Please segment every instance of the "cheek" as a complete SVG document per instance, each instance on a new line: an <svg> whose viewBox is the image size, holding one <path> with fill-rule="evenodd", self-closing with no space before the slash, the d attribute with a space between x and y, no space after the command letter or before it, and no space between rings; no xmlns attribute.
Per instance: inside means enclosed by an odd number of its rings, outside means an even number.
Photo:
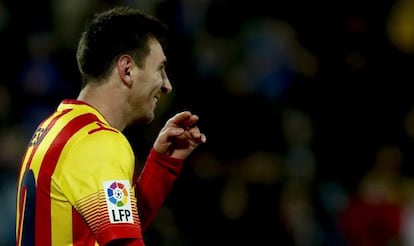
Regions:
<svg viewBox="0 0 414 246"><path fill-rule="evenodd" d="M134 103L135 107L139 108L142 107L147 107L144 105L147 105L152 104L155 93L155 90L152 88L146 87L142 87L137 91L136 92L134 98Z"/></svg>
<svg viewBox="0 0 414 246"><path fill-rule="evenodd" d="M147 104L152 101L154 97L158 94L161 89L162 85L162 80L159 76L153 75L155 76L141 76L138 81L137 86L134 93L135 101L142 104Z"/></svg>

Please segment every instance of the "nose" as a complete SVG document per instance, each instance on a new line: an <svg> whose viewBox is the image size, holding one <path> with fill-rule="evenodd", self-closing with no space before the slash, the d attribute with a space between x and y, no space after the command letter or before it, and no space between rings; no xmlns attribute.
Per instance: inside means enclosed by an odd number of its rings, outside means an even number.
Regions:
<svg viewBox="0 0 414 246"><path fill-rule="evenodd" d="M172 90L173 89L171 84L167 76L166 76L164 80L163 79L163 84L161 88L162 93L165 93L166 94L171 92Z"/></svg>

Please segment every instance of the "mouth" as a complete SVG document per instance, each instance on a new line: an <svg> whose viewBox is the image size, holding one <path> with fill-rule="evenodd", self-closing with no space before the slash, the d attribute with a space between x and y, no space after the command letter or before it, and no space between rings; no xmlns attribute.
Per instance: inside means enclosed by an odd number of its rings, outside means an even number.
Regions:
<svg viewBox="0 0 414 246"><path fill-rule="evenodd" d="M159 98L159 96L155 96L153 99L153 102L156 104Z"/></svg>

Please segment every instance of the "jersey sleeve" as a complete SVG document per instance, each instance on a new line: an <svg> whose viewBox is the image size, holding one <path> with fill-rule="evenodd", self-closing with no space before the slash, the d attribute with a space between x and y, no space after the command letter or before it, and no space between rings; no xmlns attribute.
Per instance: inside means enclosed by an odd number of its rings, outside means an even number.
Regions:
<svg viewBox="0 0 414 246"><path fill-rule="evenodd" d="M91 134L86 134L78 139L67 151L64 162L65 166L60 183L61 189L75 209L86 222L100 245L104 245L110 241L125 238L129 239L142 240L142 235L137 208L137 201L135 195L135 190L132 184L132 180L135 164L133 152L128 142L121 133L114 131L98 131Z"/></svg>
<svg viewBox="0 0 414 246"><path fill-rule="evenodd" d="M183 164L183 160L173 158L156 152L155 149L151 149L144 166L137 180L136 187L136 191L141 222L141 227L144 232L153 220L170 192L176 179L181 171Z"/></svg>

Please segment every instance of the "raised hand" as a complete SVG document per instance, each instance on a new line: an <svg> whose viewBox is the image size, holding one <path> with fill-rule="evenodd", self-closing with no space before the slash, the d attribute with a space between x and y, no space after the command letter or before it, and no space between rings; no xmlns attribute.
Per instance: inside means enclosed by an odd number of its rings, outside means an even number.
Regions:
<svg viewBox="0 0 414 246"><path fill-rule="evenodd" d="M196 115L195 115L188 111L184 111L179 113L178 113L169 119L161 130L156 139L153 146L155 150L159 153L167 155L174 158L180 159L184 159L201 143L206 143L206 136L200 132L199 128L195 124L200 118Z"/></svg>

